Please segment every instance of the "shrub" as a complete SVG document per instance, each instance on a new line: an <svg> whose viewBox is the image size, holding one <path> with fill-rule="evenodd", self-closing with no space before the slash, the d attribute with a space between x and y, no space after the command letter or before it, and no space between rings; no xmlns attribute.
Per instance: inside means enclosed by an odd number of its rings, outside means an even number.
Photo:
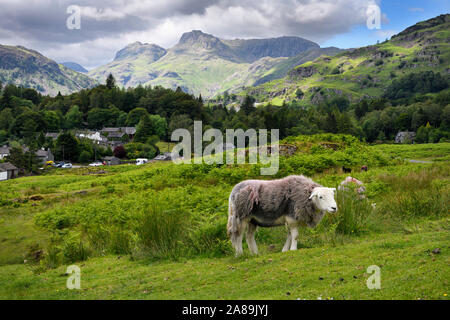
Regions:
<svg viewBox="0 0 450 320"><path fill-rule="evenodd" d="M78 161L81 163L85 163L89 162L91 158L91 154L88 151L84 150L80 153L80 155Z"/></svg>
<svg viewBox="0 0 450 320"><path fill-rule="evenodd" d="M124 147L122 146L119 146L115 147L115 148L113 152L115 157L122 159L126 157L126 151Z"/></svg>

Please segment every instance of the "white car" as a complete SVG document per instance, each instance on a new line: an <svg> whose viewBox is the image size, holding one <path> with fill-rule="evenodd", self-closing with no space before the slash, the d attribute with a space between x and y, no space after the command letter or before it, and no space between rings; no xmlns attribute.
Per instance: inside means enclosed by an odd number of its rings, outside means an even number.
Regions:
<svg viewBox="0 0 450 320"><path fill-rule="evenodd" d="M146 163L148 163L149 160L146 158L140 158L136 159L136 165L142 165Z"/></svg>
<svg viewBox="0 0 450 320"><path fill-rule="evenodd" d="M101 166L104 164L102 162L94 162L92 163L91 163L88 165L94 167Z"/></svg>
<svg viewBox="0 0 450 320"><path fill-rule="evenodd" d="M61 168L72 168L72 164L70 163L65 163L64 166L63 164Z"/></svg>

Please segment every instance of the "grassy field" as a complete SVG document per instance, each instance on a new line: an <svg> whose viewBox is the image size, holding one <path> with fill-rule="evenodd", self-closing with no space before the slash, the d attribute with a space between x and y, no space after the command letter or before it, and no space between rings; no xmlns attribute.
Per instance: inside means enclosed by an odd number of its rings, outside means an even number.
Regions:
<svg viewBox="0 0 450 320"><path fill-rule="evenodd" d="M336 187L347 175L340 170L343 165L354 168L352 175L365 183L367 199L360 200L351 193L338 193L339 213L326 216L316 229L300 229L299 251L284 253L280 252L286 236L285 228L259 229L256 236L261 255L234 258L225 230L227 215L227 198L234 184L246 178L261 178L258 165L177 165L170 163L153 163L138 167L127 165L104 168L105 173L96 168L50 171L41 176L27 177L0 183L0 299L305 299L448 299L450 272L449 162L450 144L418 145L385 145L367 146L348 136L319 135L311 137L289 138L282 143L297 146L298 150L293 156L280 158L280 169L275 178L291 174L307 174L325 186ZM81 290L66 290L66 267L74 263L82 269ZM369 265L378 265L381 271L381 290L369 290L366 285ZM429 160L433 163L410 163L402 159ZM363 163L369 166L369 172L358 172Z"/></svg>

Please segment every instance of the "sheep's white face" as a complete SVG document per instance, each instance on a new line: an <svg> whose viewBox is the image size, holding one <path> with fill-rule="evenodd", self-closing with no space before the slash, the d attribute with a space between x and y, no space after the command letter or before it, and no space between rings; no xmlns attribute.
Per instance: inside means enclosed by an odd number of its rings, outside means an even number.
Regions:
<svg viewBox="0 0 450 320"><path fill-rule="evenodd" d="M309 199L311 199L315 205L317 209L328 212L333 213L337 211L337 205L334 196L336 192L336 188L317 187L315 188L314 188Z"/></svg>

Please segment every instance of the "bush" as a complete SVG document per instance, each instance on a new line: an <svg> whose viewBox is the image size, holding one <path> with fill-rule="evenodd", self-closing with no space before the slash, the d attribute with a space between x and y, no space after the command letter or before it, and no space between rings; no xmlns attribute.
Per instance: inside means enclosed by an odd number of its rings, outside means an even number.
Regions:
<svg viewBox="0 0 450 320"><path fill-rule="evenodd" d="M91 155L88 151L84 150L83 150L80 155L78 161L81 163L86 163L90 161L91 159Z"/></svg>
<svg viewBox="0 0 450 320"><path fill-rule="evenodd" d="M126 151L124 147L122 146L117 146L116 148L115 146L114 153L113 151L115 157L122 159L126 157Z"/></svg>

